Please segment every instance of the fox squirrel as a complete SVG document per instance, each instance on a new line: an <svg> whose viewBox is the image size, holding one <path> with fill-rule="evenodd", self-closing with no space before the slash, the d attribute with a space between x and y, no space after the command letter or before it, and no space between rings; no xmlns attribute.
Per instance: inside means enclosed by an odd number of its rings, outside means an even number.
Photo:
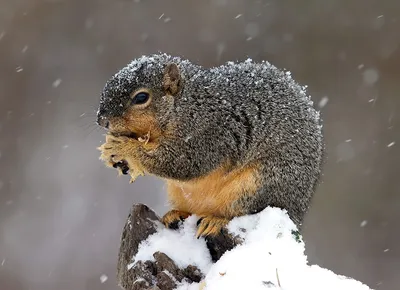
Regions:
<svg viewBox="0 0 400 290"><path fill-rule="evenodd" d="M259 212L268 206L284 208L299 228L308 209L319 179L323 162L324 148L321 120L304 88L291 79L290 73L278 69L268 62L254 63L249 59L242 62L229 62L221 66L207 69L179 57L159 53L148 56L143 56L134 60L108 80L103 90L97 115L97 124L107 129L106 142L98 148L101 152L101 158L107 166L117 168L121 174L130 174L133 180L139 175L150 174L166 180L169 199L173 209L164 215L162 222L170 228L176 228L180 221L195 213L199 218L197 236L214 236L234 217Z"/></svg>

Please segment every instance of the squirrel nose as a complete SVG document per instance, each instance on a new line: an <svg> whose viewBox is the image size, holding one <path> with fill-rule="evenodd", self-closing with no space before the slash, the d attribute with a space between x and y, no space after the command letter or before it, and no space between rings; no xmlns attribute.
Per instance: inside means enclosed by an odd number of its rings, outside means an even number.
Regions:
<svg viewBox="0 0 400 290"><path fill-rule="evenodd" d="M110 124L109 120L105 117L103 116L99 116L97 120L97 124L102 127L106 129L108 129Z"/></svg>

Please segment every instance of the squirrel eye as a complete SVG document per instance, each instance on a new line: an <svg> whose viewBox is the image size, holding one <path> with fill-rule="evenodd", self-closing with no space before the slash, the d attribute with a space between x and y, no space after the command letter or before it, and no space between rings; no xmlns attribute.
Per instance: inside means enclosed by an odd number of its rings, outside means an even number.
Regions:
<svg viewBox="0 0 400 290"><path fill-rule="evenodd" d="M133 104L143 104L147 102L149 98L149 93L145 92L140 92L134 96L133 100Z"/></svg>

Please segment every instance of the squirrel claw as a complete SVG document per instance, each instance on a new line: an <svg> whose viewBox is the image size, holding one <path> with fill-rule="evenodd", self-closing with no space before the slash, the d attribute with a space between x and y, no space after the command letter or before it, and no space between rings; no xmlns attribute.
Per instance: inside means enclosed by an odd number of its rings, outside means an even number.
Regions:
<svg viewBox="0 0 400 290"><path fill-rule="evenodd" d="M215 236L221 233L222 229L228 224L229 220L225 218L214 217L210 216L211 217L203 217L198 221L197 226L198 224L198 229L196 235L197 238L211 236Z"/></svg>
<svg viewBox="0 0 400 290"><path fill-rule="evenodd" d="M179 227L179 223L184 221L184 220L190 216L190 214L186 212L177 210L171 210L165 214L162 218L161 220L164 225L168 228L173 229L178 229Z"/></svg>

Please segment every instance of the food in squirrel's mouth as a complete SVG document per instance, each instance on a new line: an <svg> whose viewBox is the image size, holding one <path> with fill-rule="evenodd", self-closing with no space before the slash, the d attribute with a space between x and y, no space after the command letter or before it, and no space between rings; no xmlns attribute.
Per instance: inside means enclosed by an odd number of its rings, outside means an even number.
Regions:
<svg viewBox="0 0 400 290"><path fill-rule="evenodd" d="M150 139L150 130L146 135L142 136L139 136L135 133L131 132L125 133L127 132L111 132L108 134L118 137L122 136L130 138L137 140L142 143L147 144ZM125 175L129 174L130 169L126 160L122 160L113 164L113 167L120 170L123 175Z"/></svg>
<svg viewBox="0 0 400 290"><path fill-rule="evenodd" d="M127 175L129 171L128 163L124 160L123 160L121 161L120 161L114 164L113 165L114 168L120 168L123 175Z"/></svg>
<svg viewBox="0 0 400 290"><path fill-rule="evenodd" d="M139 136L137 139L138 141L146 144L149 142L150 138L150 130L146 135L142 136Z"/></svg>

